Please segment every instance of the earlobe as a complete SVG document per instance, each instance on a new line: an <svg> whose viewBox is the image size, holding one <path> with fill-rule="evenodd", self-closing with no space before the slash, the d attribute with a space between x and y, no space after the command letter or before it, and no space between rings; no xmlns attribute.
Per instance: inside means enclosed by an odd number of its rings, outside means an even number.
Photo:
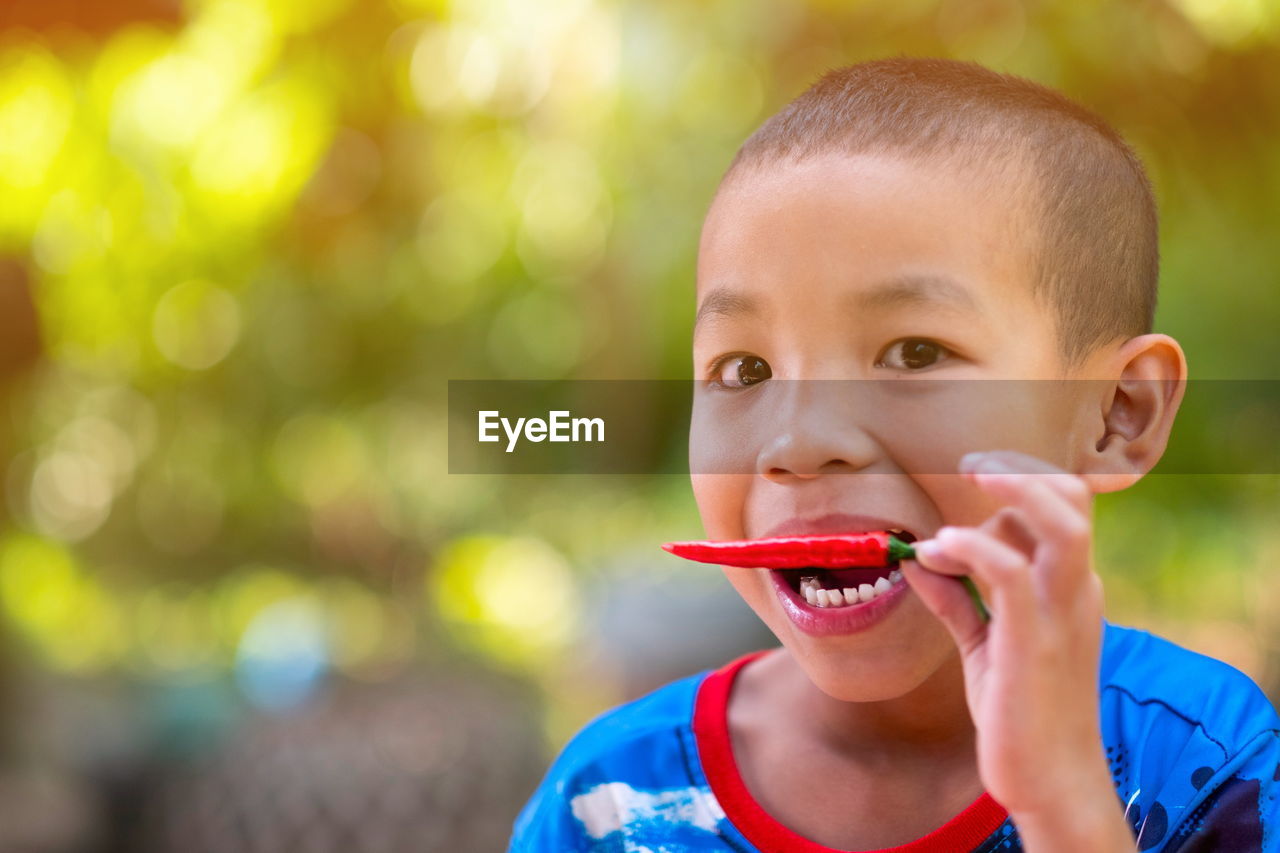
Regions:
<svg viewBox="0 0 1280 853"><path fill-rule="evenodd" d="M1148 334L1129 339L1115 353L1111 374L1117 378L1099 382L1098 428L1092 448L1086 448L1080 472L1095 493L1119 491L1136 483L1158 463L1166 448L1173 423L1184 394L1187 371L1185 356L1176 340L1164 334Z"/></svg>

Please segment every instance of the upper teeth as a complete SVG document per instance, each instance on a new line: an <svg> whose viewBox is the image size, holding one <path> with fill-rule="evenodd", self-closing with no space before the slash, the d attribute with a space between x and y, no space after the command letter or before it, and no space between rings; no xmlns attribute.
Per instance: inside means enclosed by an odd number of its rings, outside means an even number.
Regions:
<svg viewBox="0 0 1280 853"><path fill-rule="evenodd" d="M880 577L874 583L862 583L855 587L846 587L842 589L824 589L816 577L802 577L800 587L801 593L810 605L821 607L841 606L867 602L888 591L894 586L902 582L902 573L896 569L889 573L888 577Z"/></svg>
<svg viewBox="0 0 1280 853"><path fill-rule="evenodd" d="M902 534L904 531L900 528L889 528L887 532L894 534Z"/></svg>

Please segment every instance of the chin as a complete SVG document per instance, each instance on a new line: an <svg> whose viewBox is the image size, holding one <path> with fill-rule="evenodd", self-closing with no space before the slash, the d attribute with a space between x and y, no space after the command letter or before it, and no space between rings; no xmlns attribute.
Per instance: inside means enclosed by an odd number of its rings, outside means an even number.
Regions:
<svg viewBox="0 0 1280 853"><path fill-rule="evenodd" d="M784 612L774 592L762 578L731 576L731 580L748 605L769 628L810 681L825 694L840 701L867 702L891 700L911 693L935 675L957 652L953 638L913 595L894 616L895 624L880 624L870 631L828 636L813 636L799 629Z"/></svg>
<svg viewBox="0 0 1280 853"><path fill-rule="evenodd" d="M815 687L835 700L850 702L875 702L895 699L911 693L917 689L935 673L948 655L944 652L927 655L915 654L876 661L854 660L833 650L806 649L802 651L790 648L793 657Z"/></svg>
<svg viewBox="0 0 1280 853"><path fill-rule="evenodd" d="M941 624L935 621L889 639L870 650L858 635L818 638L796 631L783 614L770 614L765 621L799 667L816 688L834 699L850 702L871 702L891 700L910 694L939 672L958 652L952 639Z"/></svg>

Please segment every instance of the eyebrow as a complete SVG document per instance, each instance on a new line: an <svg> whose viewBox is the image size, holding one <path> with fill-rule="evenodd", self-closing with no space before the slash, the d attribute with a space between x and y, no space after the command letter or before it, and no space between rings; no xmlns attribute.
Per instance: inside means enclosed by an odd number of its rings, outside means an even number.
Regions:
<svg viewBox="0 0 1280 853"><path fill-rule="evenodd" d="M963 311L976 311L977 305L970 291L949 277L931 274L904 274L876 284L867 291L853 295L850 301L856 310L867 311L928 306L950 308Z"/></svg>
<svg viewBox="0 0 1280 853"><path fill-rule="evenodd" d="M711 317L730 317L738 315L759 315L759 303L755 298L726 287L719 287L709 292L698 309L694 323L695 330L704 319Z"/></svg>
<svg viewBox="0 0 1280 853"><path fill-rule="evenodd" d="M855 311L867 312L929 306L948 308L958 311L976 311L977 305L970 291L949 277L932 274L903 274L878 283L868 290L851 295L849 302ZM697 310L694 325L695 331L703 320L711 317L756 316L760 315L760 304L757 298L723 286L710 291Z"/></svg>

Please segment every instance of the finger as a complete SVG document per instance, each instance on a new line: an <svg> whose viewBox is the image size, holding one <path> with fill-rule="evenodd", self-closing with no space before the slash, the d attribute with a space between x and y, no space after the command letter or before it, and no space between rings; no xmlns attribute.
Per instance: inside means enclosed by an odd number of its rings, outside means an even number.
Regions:
<svg viewBox="0 0 1280 853"><path fill-rule="evenodd" d="M1041 458L1019 451L1004 449L976 451L965 454L959 461L959 468L963 472L974 470L981 463L989 460L1002 463L1008 467L1030 473L1050 474L1055 473L1066 473L1063 469Z"/></svg>
<svg viewBox="0 0 1280 853"><path fill-rule="evenodd" d="M1033 559L1038 541L1017 507L1005 506L1000 509L978 527L984 530L1023 553L1029 560Z"/></svg>
<svg viewBox="0 0 1280 853"><path fill-rule="evenodd" d="M1019 512L1018 519L1026 524L1039 543L1049 545L1056 554L1077 557L1087 552L1090 541L1092 525L1087 515L1039 478L1002 473L977 472L974 481L985 492L1016 508Z"/></svg>
<svg viewBox="0 0 1280 853"><path fill-rule="evenodd" d="M998 450L967 454L959 461L960 472L972 475L981 472L1039 475L1040 479L1072 504L1083 511L1090 509L1093 492L1085 480L1046 461L1024 453L1008 450Z"/></svg>
<svg viewBox="0 0 1280 853"><path fill-rule="evenodd" d="M974 481L985 491L1012 506L1006 506L1004 526L1023 525L1037 541L1031 556L1031 580L1042 602L1049 608L1061 607L1078 596L1091 570L1092 556L1092 520L1039 482L1024 476L979 474Z"/></svg>
<svg viewBox="0 0 1280 853"><path fill-rule="evenodd" d="M946 577L920 565L917 560L905 560L898 565L904 579L932 613L940 620L964 656L982 643L988 629L962 583L950 577Z"/></svg>
<svg viewBox="0 0 1280 853"><path fill-rule="evenodd" d="M967 567L984 600L990 603L993 623L1000 618L1016 632L1028 637L1038 613L1038 602L1031 580L1030 564L1022 553L984 532L973 528L943 527L931 542L924 544L924 557L927 561L939 554Z"/></svg>
<svg viewBox="0 0 1280 853"><path fill-rule="evenodd" d="M929 545L920 546L924 543L916 543L917 562L930 572L949 575L962 581L962 585L970 599L971 605L984 623L989 621L989 610L987 606L990 599L982 597L982 593L972 575L973 571L972 567L943 553L936 548L930 549Z"/></svg>
<svg viewBox="0 0 1280 853"><path fill-rule="evenodd" d="M916 555L915 561L925 568L933 572L957 576L964 576L969 574L971 570L967 565L951 556L948 552L937 546L934 539L916 541L912 546Z"/></svg>

